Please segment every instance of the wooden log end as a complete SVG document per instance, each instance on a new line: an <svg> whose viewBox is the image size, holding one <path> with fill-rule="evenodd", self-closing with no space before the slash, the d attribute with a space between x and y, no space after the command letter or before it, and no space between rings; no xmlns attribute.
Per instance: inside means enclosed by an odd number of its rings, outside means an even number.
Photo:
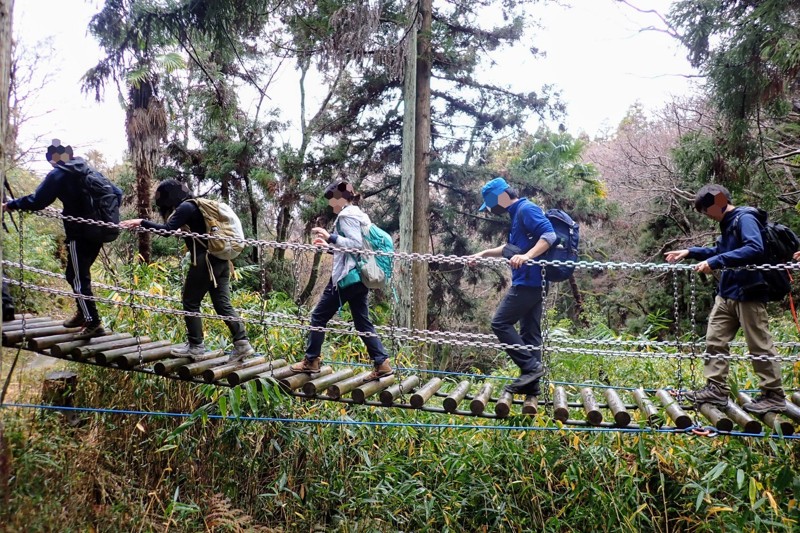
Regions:
<svg viewBox="0 0 800 533"><path fill-rule="evenodd" d="M453 399L448 397L443 400L443 406L444 410L448 413L453 413L456 411L458 403Z"/></svg>
<svg viewBox="0 0 800 533"><path fill-rule="evenodd" d="M473 399L470 403L470 410L472 414L476 416L480 415L484 412L485 408L485 403L478 399Z"/></svg>

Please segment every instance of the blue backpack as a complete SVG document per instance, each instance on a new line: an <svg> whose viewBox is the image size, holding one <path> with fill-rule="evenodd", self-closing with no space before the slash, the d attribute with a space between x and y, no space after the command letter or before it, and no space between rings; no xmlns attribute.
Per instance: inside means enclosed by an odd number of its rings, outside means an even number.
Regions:
<svg viewBox="0 0 800 533"><path fill-rule="evenodd" d="M578 261L579 231L579 226L565 211L558 209L550 209L544 214L551 223L558 239L540 259L549 261ZM548 282L560 282L569 279L575 270L575 265L545 265L545 277Z"/></svg>

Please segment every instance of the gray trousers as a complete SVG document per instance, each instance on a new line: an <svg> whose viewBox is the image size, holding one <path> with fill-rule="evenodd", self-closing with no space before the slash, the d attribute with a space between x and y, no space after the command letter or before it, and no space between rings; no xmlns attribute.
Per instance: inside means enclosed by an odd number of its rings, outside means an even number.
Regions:
<svg viewBox="0 0 800 533"><path fill-rule="evenodd" d="M753 355L777 355L769 329L766 304L762 302L741 302L716 296L714 306L709 317L706 338L706 351L710 354L730 354L729 344L734 338L739 329L743 330L749 353ZM752 360L753 368L760 379L759 386L762 391L778 391L782 389L780 363L776 361ZM729 359L709 357L705 359L704 374L706 379L715 383L725 390L729 391L727 380L729 372Z"/></svg>

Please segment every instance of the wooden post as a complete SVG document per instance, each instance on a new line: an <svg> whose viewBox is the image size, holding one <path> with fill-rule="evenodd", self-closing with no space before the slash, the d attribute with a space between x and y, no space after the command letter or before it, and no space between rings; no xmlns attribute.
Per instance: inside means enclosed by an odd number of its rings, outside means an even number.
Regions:
<svg viewBox="0 0 800 533"><path fill-rule="evenodd" d="M650 426L660 427L662 418L659 414L658 410L655 406L649 399L643 389L639 388L634 391L633 394L635 400L639 408L639 411Z"/></svg>
<svg viewBox="0 0 800 533"><path fill-rule="evenodd" d="M664 407L669 418L673 420L676 426L680 429L685 429L692 425L691 419L683 410L680 406L676 398L670 395L670 393L663 389L658 389L655 394Z"/></svg>
<svg viewBox="0 0 800 533"><path fill-rule="evenodd" d="M42 386L42 403L48 405L68 407L73 407L73 400L77 385L78 377L76 373L68 371L57 371L47 374ZM76 425L81 422L79 416L73 411L62 411L71 427Z"/></svg>
<svg viewBox="0 0 800 533"><path fill-rule="evenodd" d="M569 411L566 392L564 388L558 385L555 389L553 400L553 416L555 420L563 423L567 421L569 417Z"/></svg>
<svg viewBox="0 0 800 533"><path fill-rule="evenodd" d="M433 378L412 395L410 399L410 404L417 409L421 408L427 400L431 398L441 387L443 383L441 378Z"/></svg>
<svg viewBox="0 0 800 533"><path fill-rule="evenodd" d="M629 425L631 421L631 416L627 411L624 404L615 390L608 387L605 391L605 395L608 402L609 408L611 410L614 417L615 423L618 427L624 427Z"/></svg>
<svg viewBox="0 0 800 533"><path fill-rule="evenodd" d="M588 422L593 425L599 425L602 421L603 418L598 406L597 402L594 397L592 389L588 387L581 388L581 395L583 404L587 417Z"/></svg>
<svg viewBox="0 0 800 533"><path fill-rule="evenodd" d="M392 405L395 399L399 397L402 391L408 392L418 386L420 380L418 376L413 375L408 377L400 383L393 386L381 392L379 396L382 405L388 407Z"/></svg>

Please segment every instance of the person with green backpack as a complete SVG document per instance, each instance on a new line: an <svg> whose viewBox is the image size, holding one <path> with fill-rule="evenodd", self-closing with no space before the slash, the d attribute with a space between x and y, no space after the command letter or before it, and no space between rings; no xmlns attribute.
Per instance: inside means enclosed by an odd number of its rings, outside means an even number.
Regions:
<svg viewBox="0 0 800 533"><path fill-rule="evenodd" d="M364 382L375 381L394 373L388 361L388 355L369 317L369 288L364 284L359 268L359 255L338 249L364 249L366 239L364 234L371 226L370 218L358 207L360 196L348 181L339 180L330 184L325 190L324 195L333 211L337 216L334 225L335 231L331 234L323 227L312 228L313 244L322 246L327 245L334 247L332 275L311 316L311 327L324 328L337 312L345 303L349 304L356 330L365 335L361 336L373 364L373 371L366 374ZM325 335L324 331L313 330L308 333L304 359L290 367L296 373L318 374L321 366L321 350Z"/></svg>
<svg viewBox="0 0 800 533"><path fill-rule="evenodd" d="M199 313L202 301L206 294L210 294L214 308L218 315L234 318L239 316L230 302L230 260L232 252L225 249L219 251L210 244L211 240L187 237L185 241L191 258L182 293L183 311ZM124 228L134 228L140 226L144 228L174 231L187 226L192 233L205 234L216 230L209 228L202 206L211 200L195 199L186 184L173 179L166 179L159 184L155 193L155 203L165 223L161 224L147 220L137 219L123 221L119 224ZM184 345L173 349L172 356L200 359L207 353L203 340L203 326L201 317L186 315L187 341ZM255 353L248 339L245 325L239 320L225 320L232 336L234 348L229 361L239 361Z"/></svg>

